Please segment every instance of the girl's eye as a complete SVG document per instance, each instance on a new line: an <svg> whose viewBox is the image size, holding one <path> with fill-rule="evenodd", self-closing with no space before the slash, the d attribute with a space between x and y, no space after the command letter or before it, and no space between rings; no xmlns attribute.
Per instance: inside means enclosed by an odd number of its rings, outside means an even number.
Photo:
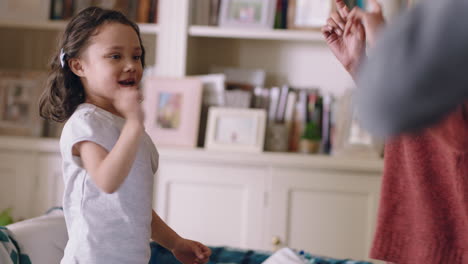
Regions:
<svg viewBox="0 0 468 264"><path fill-rule="evenodd" d="M135 61L136 60L140 60L141 58L141 56L134 56Z"/></svg>
<svg viewBox="0 0 468 264"><path fill-rule="evenodd" d="M111 55L110 58L113 59L119 59L122 57L119 55Z"/></svg>

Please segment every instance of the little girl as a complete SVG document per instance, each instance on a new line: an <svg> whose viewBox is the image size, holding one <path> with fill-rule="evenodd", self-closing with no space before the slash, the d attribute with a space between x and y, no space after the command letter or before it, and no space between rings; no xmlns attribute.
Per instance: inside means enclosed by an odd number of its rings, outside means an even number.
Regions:
<svg viewBox="0 0 468 264"><path fill-rule="evenodd" d="M60 146L63 162L63 176L65 184L63 205L69 238L61 264L146 263L150 260L150 238L168 249L184 264L206 263L211 253L209 249L200 243L182 238L166 225L152 209L153 176L158 168L158 155L157 150L144 130L139 85L143 72L145 51L142 44L138 26L129 20L120 12L91 7L77 14L67 26L59 47L61 53L53 59L46 91L41 98L40 111L42 117L60 122L66 121L60 140Z"/></svg>

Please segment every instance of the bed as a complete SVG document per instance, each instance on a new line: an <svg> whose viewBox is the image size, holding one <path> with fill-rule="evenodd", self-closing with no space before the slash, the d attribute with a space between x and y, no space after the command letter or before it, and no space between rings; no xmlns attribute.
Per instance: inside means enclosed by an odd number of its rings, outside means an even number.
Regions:
<svg viewBox="0 0 468 264"><path fill-rule="evenodd" d="M64 217L61 208L52 208L45 215L16 223L0 228L0 263L5 264L13 263L18 264L59 264L68 238ZM259 251L224 247L210 247L212 251L209 264L324 264L373 264L369 262L357 261L345 259L336 259L316 256L306 252L299 252L289 248L284 248L276 252ZM154 242L151 242L151 257L150 264L180 264L169 251Z"/></svg>

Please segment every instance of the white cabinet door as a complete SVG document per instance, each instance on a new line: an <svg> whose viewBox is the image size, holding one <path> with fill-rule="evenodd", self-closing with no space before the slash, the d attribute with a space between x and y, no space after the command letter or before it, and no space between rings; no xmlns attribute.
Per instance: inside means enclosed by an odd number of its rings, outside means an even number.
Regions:
<svg viewBox="0 0 468 264"><path fill-rule="evenodd" d="M13 208L12 215L15 221L29 218L34 216L34 197L40 192L37 188L37 182L38 180L35 173L36 162L35 155L25 152L0 151L0 211L9 208Z"/></svg>
<svg viewBox="0 0 468 264"><path fill-rule="evenodd" d="M271 187L269 229L267 238L278 237L281 241L282 245L305 250L313 254L323 255L338 258L368 259L368 252L373 233L379 191L380 179L379 174L367 172L352 172L325 170L307 170L281 169L273 169Z"/></svg>
<svg viewBox="0 0 468 264"><path fill-rule="evenodd" d="M39 197L37 197L36 208L36 215L40 215L45 213L49 208L57 206L62 206L63 194L64 185L62 175L61 157L60 153L42 153L38 159L38 175L40 180L38 186L42 195Z"/></svg>
<svg viewBox="0 0 468 264"><path fill-rule="evenodd" d="M247 166L236 167L209 161L203 162L197 162L162 159L157 177L157 184L155 196L155 204L159 215L177 232L184 237L197 240L211 246L228 246L255 249L260 248L262 244L263 232L264 200L266 171L265 167Z"/></svg>

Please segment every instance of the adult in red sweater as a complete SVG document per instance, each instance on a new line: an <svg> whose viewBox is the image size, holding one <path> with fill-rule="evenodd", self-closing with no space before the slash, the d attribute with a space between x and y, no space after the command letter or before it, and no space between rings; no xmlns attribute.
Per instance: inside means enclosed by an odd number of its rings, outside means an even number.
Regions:
<svg viewBox="0 0 468 264"><path fill-rule="evenodd" d="M457 106L457 108L435 125L410 133L401 134L388 139L386 143L384 171L377 227L370 255L372 258L400 264L457 264L468 263L468 104ZM326 26L321 29L330 48L337 58L354 78L365 53L365 39L372 46L379 28L383 23L381 7L375 0L370 0L371 11L367 12L357 9L350 12L341 0L337 0L338 11L332 14Z"/></svg>

